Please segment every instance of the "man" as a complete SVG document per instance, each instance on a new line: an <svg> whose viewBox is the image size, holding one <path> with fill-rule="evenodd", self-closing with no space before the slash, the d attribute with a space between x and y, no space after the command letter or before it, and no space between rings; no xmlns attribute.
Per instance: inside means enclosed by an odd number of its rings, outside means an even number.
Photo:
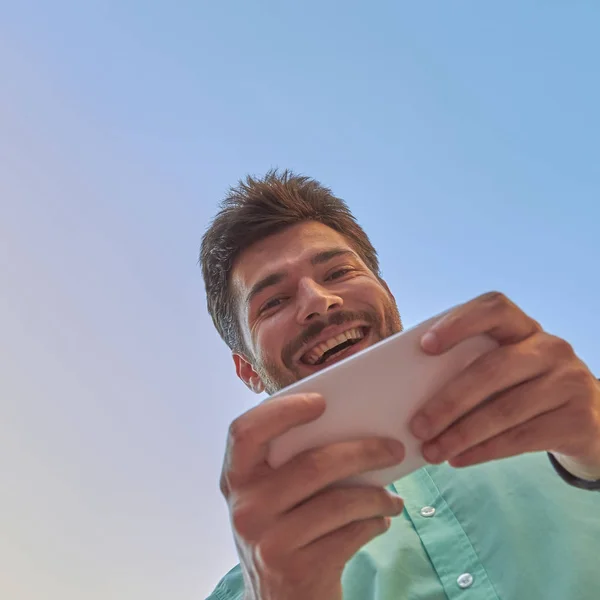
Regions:
<svg viewBox="0 0 600 600"><path fill-rule="evenodd" d="M600 597L600 492L600 424L600 385L566 342L543 331L539 324L500 293L488 293L459 307L432 327L421 341L424 353L439 354L474 334L488 332L500 346L472 364L427 403L411 424L429 464L385 489L357 487L340 489L330 484L353 475L402 461L403 445L389 440L369 439L338 443L307 452L274 470L264 461L269 442L294 426L319 418L326 400L316 395L292 395L259 404L231 424L220 486L228 504L240 563L217 586L211 599L279 600L496 599L591 599ZM313 179L272 171L261 179L248 178L232 190L202 241L201 260L209 311L220 334L231 349L237 375L253 392L270 394L402 329L401 319L392 293L381 276L375 249L344 203Z"/></svg>

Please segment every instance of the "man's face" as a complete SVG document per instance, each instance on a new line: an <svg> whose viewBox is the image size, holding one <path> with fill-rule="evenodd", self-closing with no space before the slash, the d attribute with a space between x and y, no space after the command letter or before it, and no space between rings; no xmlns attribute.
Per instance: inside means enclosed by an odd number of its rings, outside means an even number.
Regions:
<svg viewBox="0 0 600 600"><path fill-rule="evenodd" d="M232 270L232 289L237 298L238 317L250 356L234 355L237 375L256 393L265 391L271 394L292 383L326 367L402 329L400 317L394 298L385 285L372 273L343 236L321 223L311 221L298 224L252 245L239 256Z"/></svg>

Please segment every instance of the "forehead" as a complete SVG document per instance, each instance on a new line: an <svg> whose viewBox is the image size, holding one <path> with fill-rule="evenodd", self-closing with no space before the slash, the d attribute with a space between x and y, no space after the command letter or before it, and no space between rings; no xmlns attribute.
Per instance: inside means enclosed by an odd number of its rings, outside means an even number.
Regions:
<svg viewBox="0 0 600 600"><path fill-rule="evenodd" d="M294 225L278 233L272 235L254 244L242 252L235 262L232 270L231 279L233 288L238 294L250 288L252 284L270 273L288 268L295 263L303 262L316 252L334 247L345 248L351 248L347 239L335 230L321 223L311 221Z"/></svg>

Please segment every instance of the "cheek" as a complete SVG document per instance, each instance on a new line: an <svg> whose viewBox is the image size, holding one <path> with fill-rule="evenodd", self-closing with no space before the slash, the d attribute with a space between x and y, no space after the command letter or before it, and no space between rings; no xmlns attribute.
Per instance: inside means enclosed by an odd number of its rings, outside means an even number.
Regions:
<svg viewBox="0 0 600 600"><path fill-rule="evenodd" d="M362 280L359 286L356 287L352 292L356 298L374 306L380 306L387 305L390 300L389 296L385 289L375 280L368 278L366 280Z"/></svg>
<svg viewBox="0 0 600 600"><path fill-rule="evenodd" d="M268 324L263 324L255 340L255 347L257 348L258 354L263 360L267 360L271 362L280 362L281 352L286 339L283 326L277 324L275 318Z"/></svg>

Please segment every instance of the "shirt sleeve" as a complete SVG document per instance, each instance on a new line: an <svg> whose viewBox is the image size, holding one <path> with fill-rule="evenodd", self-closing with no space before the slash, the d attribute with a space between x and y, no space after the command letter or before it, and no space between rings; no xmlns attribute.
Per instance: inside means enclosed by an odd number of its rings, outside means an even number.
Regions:
<svg viewBox="0 0 600 600"><path fill-rule="evenodd" d="M238 564L221 579L212 593L206 600L242 600L244 595L244 584L240 566Z"/></svg>

